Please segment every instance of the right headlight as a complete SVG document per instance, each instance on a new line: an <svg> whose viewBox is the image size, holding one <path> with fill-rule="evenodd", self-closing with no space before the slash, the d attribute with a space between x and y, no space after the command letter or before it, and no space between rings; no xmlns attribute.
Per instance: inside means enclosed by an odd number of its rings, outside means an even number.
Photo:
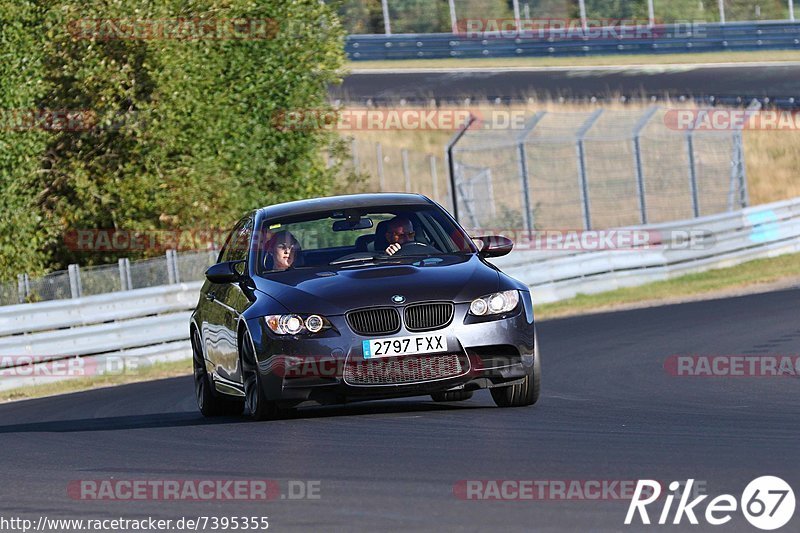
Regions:
<svg viewBox="0 0 800 533"><path fill-rule="evenodd" d="M282 315L269 315L264 317L265 322L273 333L280 335L314 334L331 327L330 323L323 317L319 315L309 315L286 314Z"/></svg>
<svg viewBox="0 0 800 533"><path fill-rule="evenodd" d="M490 294L473 300L470 305L470 314L477 316L484 316L500 314L509 312L516 308L519 302L519 292L516 290L511 290Z"/></svg>

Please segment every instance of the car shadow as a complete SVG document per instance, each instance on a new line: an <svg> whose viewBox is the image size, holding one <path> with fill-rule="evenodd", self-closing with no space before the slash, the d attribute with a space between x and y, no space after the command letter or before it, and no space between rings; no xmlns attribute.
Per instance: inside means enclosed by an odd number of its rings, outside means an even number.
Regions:
<svg viewBox="0 0 800 533"><path fill-rule="evenodd" d="M0 426L0 434L48 432L63 433L102 431L112 431L155 428L168 428L249 423L251 419L245 414L241 416L206 418L196 412L157 413L140 415L46 421L14 424ZM491 409L491 406L461 402L457 404L437 403L422 400L412 401L385 401L328 406L305 407L288 412L278 419L264 423L320 418L330 418L356 416L419 413L473 409Z"/></svg>

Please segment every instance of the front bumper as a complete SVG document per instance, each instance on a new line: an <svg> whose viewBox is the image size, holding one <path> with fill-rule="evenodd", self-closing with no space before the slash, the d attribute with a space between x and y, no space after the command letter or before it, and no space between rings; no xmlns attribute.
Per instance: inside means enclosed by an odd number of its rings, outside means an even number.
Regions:
<svg viewBox="0 0 800 533"><path fill-rule="evenodd" d="M377 338L391 338L421 334L407 331L404 324L396 334L380 337L367 337L356 334L350 329L344 316L327 316L334 328L318 336L276 336L267 328L262 319L252 319L247 322L254 343L265 392L268 399L294 405L306 402L329 404L361 400L423 395L449 390L472 390L516 383L532 371L534 363L534 317L529 293L524 293L516 310L492 320L478 319L468 314L469 303L456 304L453 320L446 328L423 333L445 335L447 342L447 353L449 365L454 355L460 362L445 373L423 372L424 377L409 382L373 383L354 382L348 368L374 362L363 358L362 341ZM387 358L375 364L409 363L418 372L421 365L432 364L423 356L408 356L404 358Z"/></svg>

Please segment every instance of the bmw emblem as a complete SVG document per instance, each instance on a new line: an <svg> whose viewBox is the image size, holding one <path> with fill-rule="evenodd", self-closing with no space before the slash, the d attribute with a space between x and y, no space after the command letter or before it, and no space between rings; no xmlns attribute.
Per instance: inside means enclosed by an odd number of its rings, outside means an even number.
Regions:
<svg viewBox="0 0 800 533"><path fill-rule="evenodd" d="M395 295L391 297L392 302L393 302L397 304L401 304L405 302L406 300L404 296L400 295Z"/></svg>

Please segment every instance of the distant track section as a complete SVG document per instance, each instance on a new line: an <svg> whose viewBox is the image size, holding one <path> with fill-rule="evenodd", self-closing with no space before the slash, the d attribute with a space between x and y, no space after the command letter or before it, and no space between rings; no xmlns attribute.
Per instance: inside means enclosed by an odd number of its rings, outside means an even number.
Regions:
<svg viewBox="0 0 800 533"><path fill-rule="evenodd" d="M800 100L800 63L784 63L634 66L606 67L555 67L533 68L373 70L357 70L346 77L342 85L330 88L331 98L357 104L397 102L404 98L407 102L428 102L432 99L445 102L461 102L465 99L514 101L529 98L596 99L601 100L624 97L633 100L645 98L690 98L716 103L745 105L755 98L770 106L797 107Z"/></svg>

